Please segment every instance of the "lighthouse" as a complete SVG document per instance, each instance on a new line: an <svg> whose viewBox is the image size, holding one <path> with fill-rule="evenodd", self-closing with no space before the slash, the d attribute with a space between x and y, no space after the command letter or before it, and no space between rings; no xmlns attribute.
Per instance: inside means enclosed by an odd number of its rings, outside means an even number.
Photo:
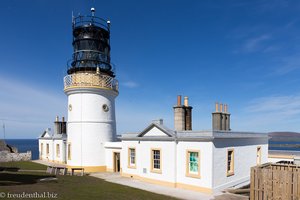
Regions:
<svg viewBox="0 0 300 200"><path fill-rule="evenodd" d="M67 130L68 134L67 145L67 164L70 168L74 167L83 168L87 172L97 172L106 170L104 143L116 140L115 98L118 96L118 82L115 78L115 73L110 56L110 22L95 16L95 9L92 7L90 16L84 16L80 15L72 18L73 48L73 54L72 58L68 63L67 75L64 78L64 91L68 98L68 109Z"/></svg>

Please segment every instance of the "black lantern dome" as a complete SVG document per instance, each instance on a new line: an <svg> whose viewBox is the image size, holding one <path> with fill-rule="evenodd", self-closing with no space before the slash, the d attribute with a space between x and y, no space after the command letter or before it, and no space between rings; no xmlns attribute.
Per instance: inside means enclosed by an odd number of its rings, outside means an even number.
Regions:
<svg viewBox="0 0 300 200"><path fill-rule="evenodd" d="M107 21L94 15L96 9L92 8L90 16L84 16L80 15L76 17L73 17L73 26L72 24L73 32L73 58L68 63L68 69L67 73L70 74L78 72L94 72L99 71L110 76L115 77L114 70L110 61L110 21Z"/></svg>

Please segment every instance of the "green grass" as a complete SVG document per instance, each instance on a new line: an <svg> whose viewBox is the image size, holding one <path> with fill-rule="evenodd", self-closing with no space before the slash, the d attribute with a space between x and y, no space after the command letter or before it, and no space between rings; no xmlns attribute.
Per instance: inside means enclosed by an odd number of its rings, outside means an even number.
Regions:
<svg viewBox="0 0 300 200"><path fill-rule="evenodd" d="M32 162L26 161L19 161L17 162L0 162L0 167L10 167L19 168L23 170L46 170L47 168L47 166Z"/></svg>
<svg viewBox="0 0 300 200"><path fill-rule="evenodd" d="M57 194L57 199L68 200L72 199L89 200L94 199L117 200L136 200L138 199L147 200L176 199L174 198L149 192L142 190L129 187L108 182L98 178L87 176L57 176L58 179L57 182L39 182L38 180L42 178L48 177L52 177L54 176L45 173L37 172L0 172L0 192L22 194L23 192L28 193L37 193L41 194L45 192L50 192ZM19 166L28 169L34 169L27 167L33 166L35 170L41 166L34 166L38 164L31 165L31 161L30 163L15 163L15 166Z"/></svg>

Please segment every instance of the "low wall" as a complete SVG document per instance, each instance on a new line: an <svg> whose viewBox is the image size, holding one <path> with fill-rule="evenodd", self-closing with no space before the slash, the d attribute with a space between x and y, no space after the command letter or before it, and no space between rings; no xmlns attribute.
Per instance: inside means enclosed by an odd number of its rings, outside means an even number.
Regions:
<svg viewBox="0 0 300 200"><path fill-rule="evenodd" d="M7 151L0 151L0 162L4 162L19 161L27 161L31 160L32 156L32 155L31 151L27 151L27 153L11 153Z"/></svg>

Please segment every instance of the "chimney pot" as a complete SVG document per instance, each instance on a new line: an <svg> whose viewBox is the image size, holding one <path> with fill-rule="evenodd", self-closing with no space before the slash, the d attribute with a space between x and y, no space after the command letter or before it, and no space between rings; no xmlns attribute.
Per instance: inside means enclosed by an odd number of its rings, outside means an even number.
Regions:
<svg viewBox="0 0 300 200"><path fill-rule="evenodd" d="M215 112L219 112L219 103L217 101L215 104Z"/></svg>
<svg viewBox="0 0 300 200"><path fill-rule="evenodd" d="M65 120L64 116L63 118L62 116L62 122L66 121Z"/></svg>
<svg viewBox="0 0 300 200"><path fill-rule="evenodd" d="M181 106L181 95L178 95L177 98L177 105L180 106Z"/></svg>
<svg viewBox="0 0 300 200"><path fill-rule="evenodd" d="M188 96L184 97L184 106L188 107L188 97L186 97Z"/></svg>
<svg viewBox="0 0 300 200"><path fill-rule="evenodd" d="M223 104L221 102L220 107L220 112L223 112Z"/></svg>
<svg viewBox="0 0 300 200"><path fill-rule="evenodd" d="M59 121L59 117L57 115L55 121L58 122Z"/></svg>

